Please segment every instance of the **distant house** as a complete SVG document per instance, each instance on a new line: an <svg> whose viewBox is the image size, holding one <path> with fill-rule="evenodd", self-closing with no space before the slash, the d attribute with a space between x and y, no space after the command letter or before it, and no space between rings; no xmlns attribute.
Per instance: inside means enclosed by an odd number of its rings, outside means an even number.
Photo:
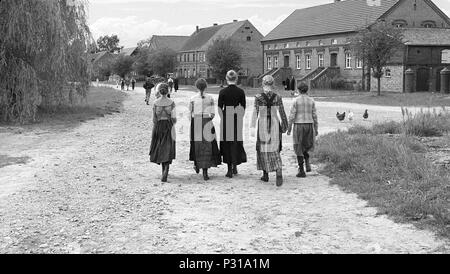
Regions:
<svg viewBox="0 0 450 274"><path fill-rule="evenodd" d="M125 48L120 50L119 55L132 56L136 56L139 52L139 48L137 47L132 47L130 48Z"/></svg>
<svg viewBox="0 0 450 274"><path fill-rule="evenodd" d="M150 40L149 40L142 44L143 47L147 47L151 50L158 50L167 48L173 50L177 52L181 49L189 38L189 36L165 36L153 35Z"/></svg>
<svg viewBox="0 0 450 274"><path fill-rule="evenodd" d="M199 77L208 78L213 78L212 72L207 63L205 54L208 48L215 40L220 38L227 39L229 38L238 42L242 49L242 70L238 73L243 76L257 76L262 73L262 64L261 41L263 36L249 20L240 21L234 20L233 22L221 25L215 24L212 27L202 28L197 27L195 32L188 39L178 53L178 65L176 73L178 77L184 78Z"/></svg>
<svg viewBox="0 0 450 274"><path fill-rule="evenodd" d="M106 80L105 75L103 75L102 70L106 70L115 59L116 55L106 51L102 51L94 54L90 54L89 56L92 75L92 80L96 80L97 78L101 80Z"/></svg>
<svg viewBox="0 0 450 274"><path fill-rule="evenodd" d="M441 62L440 56L442 51L450 48L449 39L450 18L430 0L354 0L340 1L336 0L331 3L303 9L296 10L262 40L263 49L264 75L269 74L274 76L278 85L285 79L294 76L297 81L306 81L313 87L326 88L328 78L339 77L362 83L371 79L365 70L365 64L354 55L350 43L355 34L357 29L369 26L380 21L405 30L405 48L394 57L386 70L381 82L383 90L402 92L404 88L404 81L405 71L411 68L415 74L415 91L432 91L439 90L439 72L446 65ZM372 80L370 85L372 90L377 90L377 82Z"/></svg>

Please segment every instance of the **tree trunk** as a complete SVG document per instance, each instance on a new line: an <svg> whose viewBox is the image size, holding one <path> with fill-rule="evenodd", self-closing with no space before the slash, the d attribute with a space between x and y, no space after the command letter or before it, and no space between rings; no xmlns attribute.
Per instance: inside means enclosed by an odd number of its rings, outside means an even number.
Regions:
<svg viewBox="0 0 450 274"><path fill-rule="evenodd" d="M381 77L379 77L378 79L377 77L378 87L377 88L378 92L378 96L381 96Z"/></svg>

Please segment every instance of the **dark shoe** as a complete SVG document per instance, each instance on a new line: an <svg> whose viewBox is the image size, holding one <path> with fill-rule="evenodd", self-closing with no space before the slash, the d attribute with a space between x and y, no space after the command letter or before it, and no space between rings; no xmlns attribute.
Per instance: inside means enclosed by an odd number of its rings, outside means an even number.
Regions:
<svg viewBox="0 0 450 274"><path fill-rule="evenodd" d="M297 156L299 168L298 169L298 173L296 177L301 178L306 178L306 174L304 168L304 157L299 156L298 158Z"/></svg>
<svg viewBox="0 0 450 274"><path fill-rule="evenodd" d="M196 166L195 165L194 169L197 175L198 174L200 173L200 169Z"/></svg>
<svg viewBox="0 0 450 274"><path fill-rule="evenodd" d="M210 179L208 175L208 169L203 169L203 177L205 181L211 180Z"/></svg>
<svg viewBox="0 0 450 274"><path fill-rule="evenodd" d="M304 159L305 159L306 172L311 172L312 170L310 162L309 154L307 154Z"/></svg>
<svg viewBox="0 0 450 274"><path fill-rule="evenodd" d="M226 177L231 178L233 178L233 173L232 166L230 165L228 165L228 171L226 175Z"/></svg>
<svg viewBox="0 0 450 274"><path fill-rule="evenodd" d="M238 173L237 166L235 165L233 165L233 175L238 175Z"/></svg>
<svg viewBox="0 0 450 274"><path fill-rule="evenodd" d="M277 187L281 187L283 184L283 178L282 171L277 171L277 176L276 183Z"/></svg>
<svg viewBox="0 0 450 274"><path fill-rule="evenodd" d="M169 171L169 169L170 165L168 164L164 164L164 169L163 173L162 182L167 182Z"/></svg>
<svg viewBox="0 0 450 274"><path fill-rule="evenodd" d="M261 181L265 182L269 182L269 174L265 171L263 171L263 178L262 176Z"/></svg>

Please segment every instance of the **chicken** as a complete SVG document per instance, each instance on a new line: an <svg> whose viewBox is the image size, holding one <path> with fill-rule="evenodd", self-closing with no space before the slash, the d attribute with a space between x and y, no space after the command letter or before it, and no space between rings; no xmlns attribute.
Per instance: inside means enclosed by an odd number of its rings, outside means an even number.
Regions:
<svg viewBox="0 0 450 274"><path fill-rule="evenodd" d="M340 114L339 111L336 115L337 119L340 121L344 121L346 116L346 115L345 111L343 114Z"/></svg>
<svg viewBox="0 0 450 274"><path fill-rule="evenodd" d="M369 117L369 115L368 110L365 110L365 112L363 116L363 117L366 121Z"/></svg>
<svg viewBox="0 0 450 274"><path fill-rule="evenodd" d="M353 121L354 117L354 113L350 111L349 111L348 115L348 119L349 121Z"/></svg>

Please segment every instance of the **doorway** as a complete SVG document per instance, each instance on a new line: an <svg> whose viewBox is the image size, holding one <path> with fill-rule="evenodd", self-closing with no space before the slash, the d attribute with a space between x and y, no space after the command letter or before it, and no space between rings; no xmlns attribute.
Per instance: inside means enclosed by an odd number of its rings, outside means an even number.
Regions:
<svg viewBox="0 0 450 274"><path fill-rule="evenodd" d="M290 66L289 62L290 60L290 56L284 56L284 67L286 68Z"/></svg>
<svg viewBox="0 0 450 274"><path fill-rule="evenodd" d="M429 91L429 72L428 68L419 68L417 72L417 84L416 91L421 92L425 91Z"/></svg>
<svg viewBox="0 0 450 274"><path fill-rule="evenodd" d="M338 54L336 53L331 53L330 66L333 67L337 67L337 60Z"/></svg>
<svg viewBox="0 0 450 274"><path fill-rule="evenodd" d="M444 68L439 68L438 70L437 68L436 79L436 92L440 92L441 90L441 72L443 69Z"/></svg>

